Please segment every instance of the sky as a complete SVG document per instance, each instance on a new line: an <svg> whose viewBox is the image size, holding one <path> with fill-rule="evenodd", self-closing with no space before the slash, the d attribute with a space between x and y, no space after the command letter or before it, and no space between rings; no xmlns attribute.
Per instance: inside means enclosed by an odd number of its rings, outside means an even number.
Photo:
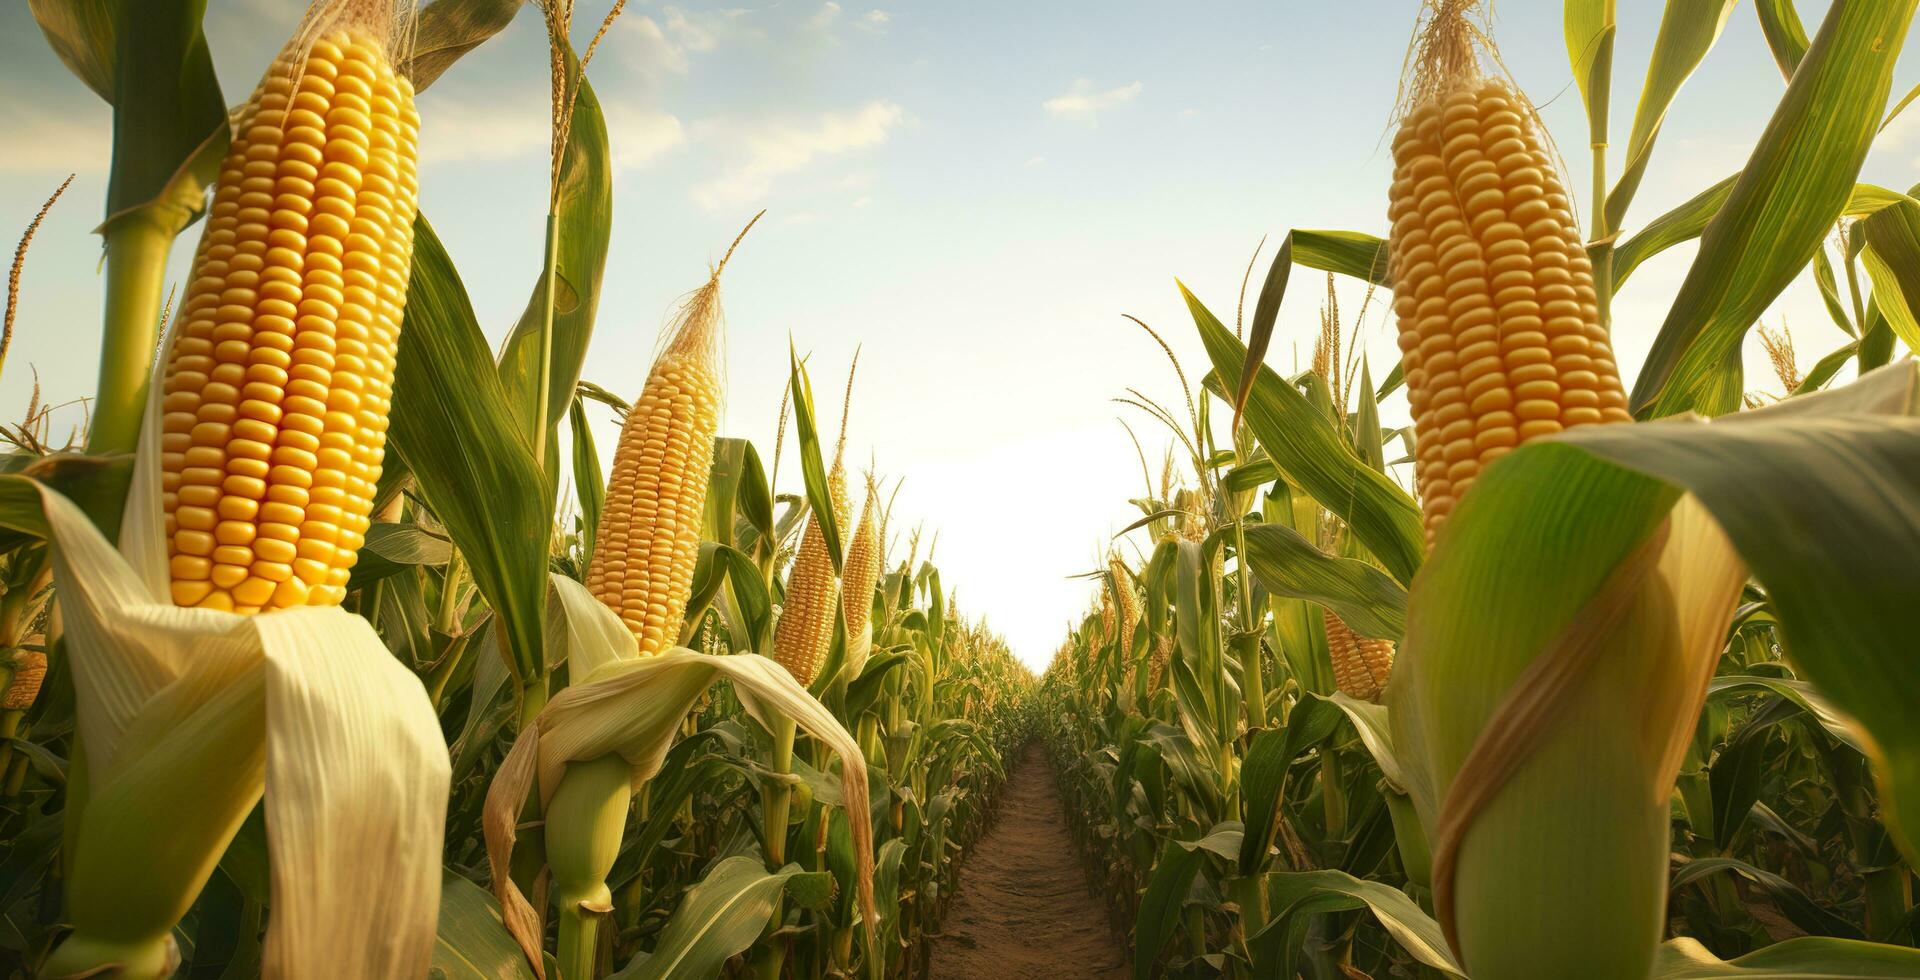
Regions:
<svg viewBox="0 0 1920 980"><path fill-rule="evenodd" d="M791 342L806 355L825 426L836 426L848 362L861 352L848 429L849 461L902 484L893 516L894 561L905 557L905 531L922 524L964 614L983 617L1031 667L1043 667L1094 590L1081 578L1140 514L1141 465L1121 419L1142 439L1156 476L1170 433L1116 399L1132 386L1171 406L1181 391L1163 352L1124 313L1156 327L1197 384L1206 360L1174 283L1177 276L1226 320L1257 242L1262 270L1289 227L1385 231L1389 117L1418 4L1411 0L1334 3L765 0L729 6L632 0L601 47L590 72L608 117L616 169L612 242L585 378L629 398L642 386L660 326L756 210L769 210L725 270L729 395L721 430L771 450ZM44 398L64 404L93 394L101 304L99 242L112 114L49 52L24 3L6 3L0 19L0 233L11 239L69 171L78 177L37 234L26 262L14 345L0 376L0 418L20 418L37 377ZM531 7L422 94L422 206L459 266L483 328L497 344L521 312L540 267L548 137L546 57L539 15ZM1742 166L1785 85L1744 3L1673 107L1626 226L1630 232ZM1570 76L1557 3L1496 4L1502 57L1564 152L1577 206L1590 208L1586 121ZM205 29L228 100L243 98L300 16L300 0L209 0ZM1688 244L1646 264L1614 300L1614 340L1629 387L1694 253ZM1660 18L1656 0L1619 0L1613 129L1624 137ZM1802 370L1843 341L1804 276L1762 321L1794 328ZM1285 372L1309 358L1324 284L1297 271L1268 361ZM1920 179L1920 109L1885 131L1861 179L1903 189ZM1376 379L1398 357L1385 303L1376 298L1359 330ZM1778 391L1756 340L1748 345L1748 388ZM583 0L574 16L582 45L606 6ZM170 281L183 282L197 226L177 243ZM609 462L617 421L596 405L596 435ZM779 491L802 492L789 438ZM1896 95L1920 81L1910 50L1895 75ZM1350 326L1362 293L1344 282L1340 302ZM1799 3L1811 33L1826 4ZM60 429L81 421L77 403L54 416ZM1384 408L1388 424L1406 416L1399 398Z"/></svg>

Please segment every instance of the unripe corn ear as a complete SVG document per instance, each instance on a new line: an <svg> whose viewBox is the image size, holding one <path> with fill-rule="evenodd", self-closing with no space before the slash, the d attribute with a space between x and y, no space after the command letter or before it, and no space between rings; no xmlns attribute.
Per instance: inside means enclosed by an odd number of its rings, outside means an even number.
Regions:
<svg viewBox="0 0 1920 980"><path fill-rule="evenodd" d="M1359 637L1332 609L1325 609L1322 614L1337 690L1360 701L1378 702L1390 676L1393 664L1394 646L1391 640Z"/></svg>
<svg viewBox="0 0 1920 980"><path fill-rule="evenodd" d="M1130 658L1136 623L1139 616L1138 599L1134 591L1132 579L1118 555L1111 555L1109 559L1108 570L1117 600L1114 604L1113 610L1116 617L1120 656L1124 661Z"/></svg>
<svg viewBox="0 0 1920 980"><path fill-rule="evenodd" d="M880 569L880 535L875 517L875 488L869 479L867 496L860 519L849 546L843 574L842 601L849 642L868 631L871 624L872 600Z"/></svg>
<svg viewBox="0 0 1920 980"><path fill-rule="evenodd" d="M1600 321L1593 271L1553 160L1543 149L1529 103L1503 80L1477 77L1467 39L1456 31L1428 41L1429 73L1417 79L1423 90L1401 121L1393 146L1395 169L1390 195L1390 275L1416 436L1416 476L1430 539L1484 466L1527 441L1577 425L1631 420L1607 331Z"/></svg>
<svg viewBox="0 0 1920 980"><path fill-rule="evenodd" d="M831 558L817 520L810 516L789 575L781 615L776 628L774 657L803 686L811 685L826 655L833 633L834 608L838 598L838 587ZM843 466L837 458L828 480L838 526L845 526L847 507Z"/></svg>
<svg viewBox="0 0 1920 980"><path fill-rule="evenodd" d="M366 532L383 455L398 338L407 291L416 207L418 121L411 83L395 72L388 47L392 13L371 4L338 4L313 23L274 61L242 114L219 174L177 332L166 355L162 393L162 501L174 603L248 613L280 607L339 604Z"/></svg>
<svg viewBox="0 0 1920 980"><path fill-rule="evenodd" d="M668 328L667 338L625 420L613 464L586 584L596 597L619 615L638 640L641 656L653 656L673 647L679 635L696 567L723 389L718 354L721 321L718 269L706 285L694 293Z"/></svg>
<svg viewBox="0 0 1920 980"><path fill-rule="evenodd" d="M1163 635L1157 639L1150 660L1149 691L1157 691L1163 687L1167 679L1167 668L1169 667L1174 646L1174 638L1170 635Z"/></svg>
<svg viewBox="0 0 1920 980"><path fill-rule="evenodd" d="M840 592L833 561L816 517L810 515L789 575L781 614L776 626L774 659L787 669L801 686L811 686L830 647L834 626L834 615ZM843 407L841 429L828 479L830 501L836 528L847 528L850 508L846 487L844 454L847 407ZM850 406L852 375L850 371L847 400Z"/></svg>
<svg viewBox="0 0 1920 980"><path fill-rule="evenodd" d="M33 705L42 686L47 670L47 657L43 651L20 649L15 654L9 667L8 680L0 696L0 710L26 710Z"/></svg>

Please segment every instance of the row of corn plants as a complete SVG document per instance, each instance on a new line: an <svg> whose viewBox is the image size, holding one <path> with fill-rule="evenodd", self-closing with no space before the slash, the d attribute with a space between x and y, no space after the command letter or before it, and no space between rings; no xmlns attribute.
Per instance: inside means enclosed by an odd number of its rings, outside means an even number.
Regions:
<svg viewBox="0 0 1920 980"><path fill-rule="evenodd" d="M1920 577L1920 194L1857 181L1876 134L1913 99L1889 88L1916 3L1834 0L1810 33L1788 0L1752 4L1787 85L1744 169L1637 228L1628 215L1669 107L1720 36L1734 2L1667 2L1616 181L1608 181L1615 7L1604 0L1566 0L1566 49L1588 120L1594 179L1584 227L1533 105L1500 69L1491 22L1470 2L1427 0L1393 117L1385 234L1294 229L1230 325L1180 286L1209 363L1192 385L1176 360L1179 398L1121 397L1172 439L1157 479L1142 451L1139 518L1088 576L1097 587L1042 678L1043 724L1088 870L1131 937L1136 977L1710 978L1920 976L1914 872L1920 853L1920 660L1910 613ZM1785 394L1758 394L1742 373L1742 347L1761 314L1799 276L1811 275L1831 314L1835 349L1802 375L1784 335L1761 332ZM1697 252L1630 390L1612 346L1611 302L1645 260L1696 240ZM1265 363L1289 279L1300 266L1328 274L1311 368L1288 377ZM1390 313L1400 361L1370 365L1356 341L1369 308ZM1334 277L1355 279L1368 299L1357 316L1342 318Z"/></svg>
<svg viewBox="0 0 1920 980"><path fill-rule="evenodd" d="M105 346L83 445L55 438L37 398L0 464L0 973L20 977L795 978L920 975L961 859L982 832L1004 777L1001 758L1033 728L1033 679L983 621L962 615L918 535L888 526L898 485L847 469L843 449L856 386L850 370L836 441L823 434L804 361L795 354L772 454L718 431L725 393L720 261L670 318L651 362L596 384L582 378L609 241L612 201L608 131L585 71L619 4L576 56L570 0L538 5L551 42L553 139L543 258L525 311L491 350L446 251L419 206L417 93L517 16L519 0L438 0L417 11L383 0L319 0L244 102L229 110L200 27L205 0L35 0L30 8L60 59L114 108L114 156L104 225ZM178 236L200 224L191 278L173 295L164 268ZM789 418L793 463L804 492L777 492ZM610 417L622 427L606 467L591 424Z"/></svg>

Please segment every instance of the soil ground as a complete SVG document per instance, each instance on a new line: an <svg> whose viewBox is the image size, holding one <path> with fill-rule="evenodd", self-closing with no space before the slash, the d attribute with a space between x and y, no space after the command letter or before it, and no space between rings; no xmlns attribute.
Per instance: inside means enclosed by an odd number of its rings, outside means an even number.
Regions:
<svg viewBox="0 0 1920 980"><path fill-rule="evenodd" d="M1109 980L1123 980L1130 975L1126 945L1110 926L1107 911L1088 891L1085 877L1064 822L1066 813L1051 770L1039 745L1030 743L1014 762L995 822L962 868L956 895L930 954L933 980Z"/></svg>

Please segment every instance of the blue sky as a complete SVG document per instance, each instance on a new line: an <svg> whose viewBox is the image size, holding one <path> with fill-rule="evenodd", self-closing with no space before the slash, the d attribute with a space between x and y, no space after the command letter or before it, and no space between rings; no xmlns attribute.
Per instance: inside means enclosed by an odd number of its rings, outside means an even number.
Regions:
<svg viewBox="0 0 1920 980"><path fill-rule="evenodd" d="M618 169L612 250L586 377L626 396L640 388L661 321L757 209L770 209L725 274L730 390L724 429L770 449L790 337L807 353L827 424L837 424L840 385L856 345L862 350L849 435L852 458L904 483L892 527L939 530L937 560L966 613L986 616L1030 665L1043 665L1091 590L1068 576L1091 568L1112 534L1138 517L1139 462L1115 415L1126 415L1156 462L1166 433L1111 399L1133 385L1171 404L1180 394L1162 353L1120 314L1135 313L1167 336L1195 381L1204 368L1174 276L1226 317L1255 242L1300 226L1384 231L1388 118L1417 3L1390 2L771 2L729 6L633 1L603 45L591 70L607 112ZM79 176L33 242L14 346L0 379L0 418L20 416L36 370L47 399L90 396L99 341L98 224L104 199L110 111L50 55L23 3L5 4L0 21L0 229L22 228L67 171ZM538 13L528 8L507 31L462 61L422 96L422 204L459 264L484 327L496 342L521 311L538 268L545 185L546 65ZM1784 86L1745 3L1672 110L1627 228L1636 228L1742 165ZM1502 54L1566 153L1576 199L1587 208L1586 127L1566 61L1558 3L1497 4ZM229 100L242 98L301 14L296 0L210 0L206 28ZM1628 374L1640 363L1693 253L1683 246L1642 268L1615 302L1615 341ZM1625 136L1662 6L1652 0L1620 0L1613 129ZM1793 325L1803 369L1843 340L1803 281L1764 320ZM1863 178L1903 189L1920 178L1920 110L1890 127ZM1286 369L1310 351L1321 284L1301 273L1282 317L1271 360ZM1377 377L1397 354L1378 300L1361 330ZM1749 352L1749 388L1776 388L1755 342ZM575 17L583 43L605 6L583 2ZM1896 93L1920 80L1910 54L1895 77ZM173 279L181 281L196 228L179 243ZM597 411L604 452L610 453L613 418ZM1812 31L1825 5L1799 4ZM781 490L798 491L798 468L787 465ZM1360 293L1342 288L1350 318Z"/></svg>

